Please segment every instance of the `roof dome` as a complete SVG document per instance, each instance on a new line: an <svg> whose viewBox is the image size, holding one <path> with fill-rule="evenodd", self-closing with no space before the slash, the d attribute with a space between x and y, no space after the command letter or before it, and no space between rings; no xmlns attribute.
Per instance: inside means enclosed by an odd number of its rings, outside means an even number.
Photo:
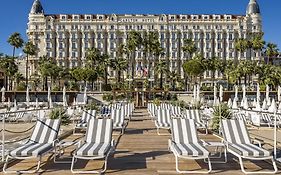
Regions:
<svg viewBox="0 0 281 175"><path fill-rule="evenodd" d="M259 14L260 13L260 9L259 5L256 0L250 0L250 1L247 8L247 14Z"/></svg>
<svg viewBox="0 0 281 175"><path fill-rule="evenodd" d="M40 0L35 0L32 6L30 13L33 14L43 14L44 12L44 10L41 4Z"/></svg>

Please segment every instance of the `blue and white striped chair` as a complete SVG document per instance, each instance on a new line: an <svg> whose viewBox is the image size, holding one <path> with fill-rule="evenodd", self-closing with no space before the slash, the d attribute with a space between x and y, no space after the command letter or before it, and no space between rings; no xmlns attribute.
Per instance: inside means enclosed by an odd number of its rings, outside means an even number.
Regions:
<svg viewBox="0 0 281 175"><path fill-rule="evenodd" d="M81 119L75 126L73 132L73 134L77 134L75 133L76 129L86 129L87 127L88 121L91 119L96 117L96 110L86 110L88 111L83 111Z"/></svg>
<svg viewBox="0 0 281 175"><path fill-rule="evenodd" d="M7 157L6 160L3 170L4 173L33 173L37 172L40 168L41 162L42 157L48 153L55 149L58 135L60 127L61 120L59 119L54 119L56 120L50 119L38 119L32 133L30 138L29 139L24 145L17 148L11 151ZM32 159L37 158L38 162L36 170L27 170L19 171L7 170L8 163L10 158L13 159L17 159L21 160L28 159Z"/></svg>
<svg viewBox="0 0 281 175"><path fill-rule="evenodd" d="M156 128L157 126L157 134L160 135L168 135L166 134L162 134L160 133L160 129L170 130L171 120L170 110L164 109L161 109L157 110L157 111L155 123Z"/></svg>
<svg viewBox="0 0 281 175"><path fill-rule="evenodd" d="M173 153L176 159L176 171L179 173L207 173L211 172L212 168L209 156L209 152L204 146L202 141L198 139L197 131L196 127L195 120L191 119L184 119L178 118L176 119L172 119L171 126L172 140L169 140L169 148ZM186 159L194 159L192 160L201 159L206 159L208 160L209 170L207 171L184 171L179 169L179 164L178 160L179 158Z"/></svg>
<svg viewBox="0 0 281 175"><path fill-rule="evenodd" d="M107 160L110 153L114 152L114 150L115 144L113 139L112 141L112 137L113 121L110 119L91 119L88 123L88 125L84 142L80 141L78 147L76 150L73 155L71 167L71 172L74 173L80 173L78 174L87 173L93 173L100 174L105 172L107 168ZM104 164L103 169L102 169L98 171L90 171L74 170L74 165L77 159L92 160L100 160L100 159L104 160Z"/></svg>
<svg viewBox="0 0 281 175"><path fill-rule="evenodd" d="M221 125L221 127L225 143L226 143L228 152L229 152L235 156L239 159L242 172L246 174L274 174L278 171L276 165L276 164L271 151L266 150L260 146L262 145L260 143L258 147L252 143L247 129L244 120L222 120ZM252 171L250 172L245 170L243 164L243 159L256 160L272 160L274 170L272 171Z"/></svg>

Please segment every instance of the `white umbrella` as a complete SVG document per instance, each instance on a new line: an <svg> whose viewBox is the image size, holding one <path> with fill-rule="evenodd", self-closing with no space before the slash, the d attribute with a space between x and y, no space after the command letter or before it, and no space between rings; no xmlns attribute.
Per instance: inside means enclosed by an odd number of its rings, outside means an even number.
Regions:
<svg viewBox="0 0 281 175"><path fill-rule="evenodd" d="M232 106L232 101L230 97L227 104L227 105L230 109Z"/></svg>
<svg viewBox="0 0 281 175"><path fill-rule="evenodd" d="M268 109L269 112L271 112L275 113L277 110L277 108L276 103L274 98L273 97L272 102L269 108Z"/></svg>
<svg viewBox="0 0 281 175"><path fill-rule="evenodd" d="M267 105L270 101L269 96L269 93L270 89L268 85L266 85L266 97Z"/></svg>
<svg viewBox="0 0 281 175"><path fill-rule="evenodd" d="M36 98L35 106L37 110L39 107L39 105L38 98Z"/></svg>
<svg viewBox="0 0 281 175"><path fill-rule="evenodd" d="M252 101L252 106L255 107L256 107L257 103L256 99L254 99L253 103Z"/></svg>
<svg viewBox="0 0 281 175"><path fill-rule="evenodd" d="M15 98L14 101L14 110L17 110L17 102Z"/></svg>
<svg viewBox="0 0 281 175"><path fill-rule="evenodd" d="M257 111L261 111L261 108L260 103L257 99L255 110Z"/></svg>
<svg viewBox="0 0 281 175"><path fill-rule="evenodd" d="M257 101L260 101L260 87L258 83L257 86L257 90L256 95L257 97L256 96Z"/></svg>
<svg viewBox="0 0 281 175"><path fill-rule="evenodd" d="M238 109L237 101L235 100L233 100L232 109Z"/></svg>
<svg viewBox="0 0 281 175"><path fill-rule="evenodd" d="M223 87L224 86L220 85L219 95L220 101L221 103L223 100Z"/></svg>
<svg viewBox="0 0 281 175"><path fill-rule="evenodd" d="M244 85L242 85L242 89L243 95L242 99L245 99L246 97L246 86Z"/></svg>
<svg viewBox="0 0 281 175"><path fill-rule="evenodd" d="M200 101L200 85L197 85L197 90L196 94L197 96L196 97L197 101Z"/></svg>
<svg viewBox="0 0 281 175"><path fill-rule="evenodd" d="M280 102L281 100L281 87L279 85L278 87L277 96L278 102Z"/></svg>
<svg viewBox="0 0 281 175"><path fill-rule="evenodd" d="M2 96L1 97L1 101L4 102L5 102L5 88L3 86L1 89Z"/></svg>
<svg viewBox="0 0 281 175"><path fill-rule="evenodd" d="M85 86L84 93L84 104L87 104L87 86Z"/></svg>
<svg viewBox="0 0 281 175"><path fill-rule="evenodd" d="M52 99L51 97L49 100L49 108L53 108L53 104Z"/></svg>
<svg viewBox="0 0 281 175"><path fill-rule="evenodd" d="M195 103L196 100L197 91L196 93L197 90L196 85L194 85L193 90L193 100Z"/></svg>
<svg viewBox="0 0 281 175"><path fill-rule="evenodd" d="M281 102L279 102L278 109L278 113L281 113Z"/></svg>
<svg viewBox="0 0 281 175"><path fill-rule="evenodd" d="M242 109L244 106L244 97L241 101L240 106Z"/></svg>
<svg viewBox="0 0 281 175"><path fill-rule="evenodd" d="M27 85L27 87L26 92L26 104L28 108L30 104L29 88Z"/></svg>
<svg viewBox="0 0 281 175"><path fill-rule="evenodd" d="M218 103L217 102L217 89L215 84L214 86L214 104Z"/></svg>
<svg viewBox="0 0 281 175"><path fill-rule="evenodd" d="M74 98L73 102L73 106L76 106L77 105L76 100L76 98Z"/></svg>
<svg viewBox="0 0 281 175"><path fill-rule="evenodd" d="M66 93L66 88L64 85L63 90L63 105L64 107L68 106L67 102Z"/></svg>
<svg viewBox="0 0 281 175"><path fill-rule="evenodd" d="M9 110L11 107L11 102L9 97L8 99L8 104L7 105Z"/></svg>
<svg viewBox="0 0 281 175"><path fill-rule="evenodd" d="M268 108L271 104L271 98L269 98L269 101L268 99L267 103Z"/></svg>
<svg viewBox="0 0 281 175"><path fill-rule="evenodd" d="M234 98L237 102L238 98L238 86L236 84L234 87L235 91L235 96Z"/></svg>
<svg viewBox="0 0 281 175"><path fill-rule="evenodd" d="M262 110L267 110L268 108L266 101L266 99L264 99L262 106Z"/></svg>
<svg viewBox="0 0 281 175"><path fill-rule="evenodd" d="M51 88L52 87L48 86L48 98L47 96L49 104L49 108L52 108L53 107L51 95Z"/></svg>
<svg viewBox="0 0 281 175"><path fill-rule="evenodd" d="M243 101L243 107L246 111L249 107L248 102L246 97Z"/></svg>

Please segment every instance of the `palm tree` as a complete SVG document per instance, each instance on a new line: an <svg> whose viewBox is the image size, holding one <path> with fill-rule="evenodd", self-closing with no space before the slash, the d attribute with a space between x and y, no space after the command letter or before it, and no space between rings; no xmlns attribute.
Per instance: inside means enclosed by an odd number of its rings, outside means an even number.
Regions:
<svg viewBox="0 0 281 175"><path fill-rule="evenodd" d="M140 47L142 43L142 40L141 33L136 31L131 31L128 33L128 37L126 45L127 45L127 48L130 54L131 60L130 59L131 63L131 78L134 79L135 69L134 71L135 67L134 69L135 63L135 53L137 48L141 48Z"/></svg>
<svg viewBox="0 0 281 175"><path fill-rule="evenodd" d="M265 42L263 39L263 32L262 34L258 34L254 35L251 42L252 44L252 48L254 51L254 53L257 53L255 52L260 51L264 48Z"/></svg>
<svg viewBox="0 0 281 175"><path fill-rule="evenodd" d="M176 83L176 81L177 83L180 78L179 73L178 75L177 71L173 71L169 73L169 78L172 83L172 87L173 91L175 91L175 87Z"/></svg>
<svg viewBox="0 0 281 175"><path fill-rule="evenodd" d="M20 33L14 32L16 33L14 33L8 38L8 42L12 47L13 45L13 59L15 56L15 51L16 47L17 49L22 47L24 42L22 38L21 37Z"/></svg>
<svg viewBox="0 0 281 175"><path fill-rule="evenodd" d="M235 44L235 48L239 53L240 51L240 54L245 52L250 46L249 42L250 43L247 39L241 38L240 38L236 40L234 46ZM234 60L236 65L237 63L238 65L238 58L237 58Z"/></svg>
<svg viewBox="0 0 281 175"><path fill-rule="evenodd" d="M114 69L117 73L117 82L120 82L121 84L121 75L122 71L125 71L126 70L128 65L126 60L123 58L117 58L113 60L112 61L112 65L113 71Z"/></svg>
<svg viewBox="0 0 281 175"><path fill-rule="evenodd" d="M190 39L186 39L185 38L184 43L182 47L183 52L188 54L188 59L191 59L194 53L196 53L198 49L197 48L195 45L194 41ZM187 76L185 73L184 75L185 89L187 89Z"/></svg>
<svg viewBox="0 0 281 175"><path fill-rule="evenodd" d="M265 54L267 57L267 64L269 64L269 62L272 62L273 65L273 57L278 55L280 53L278 52L279 50L276 44L272 43L267 43L266 46Z"/></svg>
<svg viewBox="0 0 281 175"><path fill-rule="evenodd" d="M14 74L13 78L15 82L15 87L14 87L16 90L21 80L24 80L24 78L22 74L18 72Z"/></svg>
<svg viewBox="0 0 281 175"><path fill-rule="evenodd" d="M108 74L107 70L111 63L111 60L110 60L108 55L106 54L102 54L101 57L101 61L100 59L99 65L102 71L103 71L103 75L105 86L109 85L108 84Z"/></svg>
<svg viewBox="0 0 281 175"><path fill-rule="evenodd" d="M28 86L28 62L29 56L32 56L36 54L36 47L32 42L28 41L29 42L25 43L23 50L23 51L26 55L26 77L25 75L26 79L26 86Z"/></svg>
<svg viewBox="0 0 281 175"><path fill-rule="evenodd" d="M2 58L0 61L0 68L4 71L5 77L5 83L6 89L11 90L12 90L12 78L18 71L18 67L16 63L15 64L15 59L13 57L5 56L5 58Z"/></svg>
<svg viewBox="0 0 281 175"><path fill-rule="evenodd" d="M164 88L163 87L163 74L167 74L169 71L169 70L167 66L167 62L162 60L154 67L156 73L159 75L160 75L160 89Z"/></svg>
<svg viewBox="0 0 281 175"><path fill-rule="evenodd" d="M101 61L101 53L99 49L95 48L89 48L91 49L87 49L86 54L86 59L90 66L91 67L93 68L94 67Z"/></svg>

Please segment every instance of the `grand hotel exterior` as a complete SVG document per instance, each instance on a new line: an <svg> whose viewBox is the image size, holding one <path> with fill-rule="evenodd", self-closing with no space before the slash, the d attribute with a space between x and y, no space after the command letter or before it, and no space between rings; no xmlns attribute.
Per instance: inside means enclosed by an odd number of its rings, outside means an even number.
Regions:
<svg viewBox="0 0 281 175"><path fill-rule="evenodd" d="M161 45L164 49L165 55L160 59L170 59L170 70L175 70L181 66L177 60L181 59L181 64L187 59L187 55L181 49L184 39L192 39L195 43L199 51L205 58L218 57L222 59L232 59L237 58L240 60L248 59L257 60L261 59L261 52L255 52L247 51L244 53L240 53L235 50L234 45L235 39L240 38L248 38L250 33L262 32L262 27L261 16L259 6L256 0L250 0L245 15L233 15L229 14L219 15L215 14L211 15L203 14L198 15L186 14L177 15L171 14L160 14L156 15L144 14L46 14L40 1L35 0L29 14L29 19L27 33L29 39L35 44L38 49L38 53L30 59L29 71L29 75L33 74L37 68L39 57L45 55L56 59L59 65L71 68L84 65L86 50L93 47L100 49L103 53L107 53L112 58L116 57L117 45L117 35L121 35L121 42L126 43L127 33L132 30L139 31L158 31ZM136 68L141 67L147 67L143 63L143 53L141 50L136 53ZM115 72L109 69L109 75L114 78ZM204 76L207 78L211 76L207 71ZM183 71L181 67L181 76L183 76ZM154 70L150 70L152 77ZM151 60L152 67L154 65L153 60ZM130 74L124 72L125 76Z"/></svg>

